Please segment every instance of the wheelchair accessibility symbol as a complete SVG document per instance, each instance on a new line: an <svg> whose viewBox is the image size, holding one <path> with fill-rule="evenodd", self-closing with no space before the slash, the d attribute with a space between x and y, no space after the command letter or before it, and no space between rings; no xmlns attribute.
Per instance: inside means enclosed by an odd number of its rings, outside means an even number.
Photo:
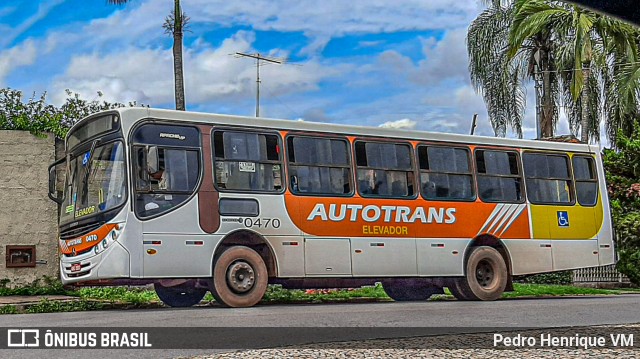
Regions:
<svg viewBox="0 0 640 359"><path fill-rule="evenodd" d="M568 212L566 211L557 211L558 226L563 227L569 227L569 223Z"/></svg>

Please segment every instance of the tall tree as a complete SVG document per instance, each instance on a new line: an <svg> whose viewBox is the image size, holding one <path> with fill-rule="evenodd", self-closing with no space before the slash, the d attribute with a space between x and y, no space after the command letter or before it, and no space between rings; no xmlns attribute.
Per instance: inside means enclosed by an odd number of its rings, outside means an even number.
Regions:
<svg viewBox="0 0 640 359"><path fill-rule="evenodd" d="M165 20L163 27L167 33L170 33L173 37L174 80L174 92L176 108L178 110L186 110L184 87L183 58L183 34L189 20L189 19L182 11L180 3L180 0L174 0L174 8L169 16ZM121 5L127 3L132 0L107 0L108 4Z"/></svg>
<svg viewBox="0 0 640 359"><path fill-rule="evenodd" d="M483 93L494 129L498 128L504 115L516 111L510 118L512 127L517 130L525 105L511 100L524 91L524 85L530 80L534 80L536 91L536 104L542 137L552 136L558 117L558 109L561 105L567 114L573 133L580 133L583 141L598 137L600 119L605 118L609 136L613 139L618 128L631 129L630 124L638 113L638 100L640 93L640 67L631 67L637 60L638 30L626 24L562 2L545 0L493 0L487 1L488 7L470 26L468 36L471 78L478 91Z"/></svg>
<svg viewBox="0 0 640 359"><path fill-rule="evenodd" d="M516 0L513 24L509 38L509 52L512 56L520 44L527 39L543 33L551 33L552 40L556 42L556 60L560 73L560 79L563 83L564 105L574 132L580 129L581 139L585 143L591 138L598 138L600 119L604 114L605 120L611 111L619 111L619 108L606 108L602 99L606 91L603 79L611 73L612 65L614 73L619 62L635 62L637 50L633 28L620 22L579 7L553 1L535 0ZM623 103L608 98L619 105ZM617 82L607 84L617 86Z"/></svg>
<svg viewBox="0 0 640 359"><path fill-rule="evenodd" d="M537 104L541 126L541 137L553 137L553 130L558 117L558 107L556 101L558 90L553 58L552 44L548 33L541 33L522 42L512 56L508 55L509 38L515 11L513 1L493 0L486 2L488 6L470 25L467 37L467 45L470 62L469 68L472 82L477 91L481 92L486 103L490 120L497 136L504 136L508 125L522 138L522 124L525 107L525 87L527 79L537 81L537 96L542 100ZM543 76L536 77L536 73Z"/></svg>
<svg viewBox="0 0 640 359"><path fill-rule="evenodd" d="M183 37L184 31L188 23L189 18L186 14L182 12L180 2L179 0L174 0L174 9L171 13L165 20L163 27L165 31L173 36L173 48L174 70L174 85L176 109L184 111L186 108L185 102L183 64Z"/></svg>

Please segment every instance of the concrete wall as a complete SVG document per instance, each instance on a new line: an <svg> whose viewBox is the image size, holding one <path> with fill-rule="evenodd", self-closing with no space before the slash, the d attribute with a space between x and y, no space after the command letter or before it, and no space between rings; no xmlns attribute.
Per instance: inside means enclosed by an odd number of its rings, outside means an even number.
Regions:
<svg viewBox="0 0 640 359"><path fill-rule="evenodd" d="M54 160L54 138L51 134L46 138L39 138L27 132L1 130L0 135L0 279L10 279L9 286L24 285L44 276L58 278L57 240L57 205L48 198L48 167ZM36 260L48 262L45 264L38 264L34 267L16 268L7 268L5 263L6 245L36 245Z"/></svg>

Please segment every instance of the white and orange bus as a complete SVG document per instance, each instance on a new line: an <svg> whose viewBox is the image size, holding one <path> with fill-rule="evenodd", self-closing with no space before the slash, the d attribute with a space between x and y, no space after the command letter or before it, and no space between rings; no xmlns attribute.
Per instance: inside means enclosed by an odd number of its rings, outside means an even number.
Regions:
<svg viewBox="0 0 640 359"><path fill-rule="evenodd" d="M260 301L269 283L278 283L288 288L354 287L379 282L394 300L423 300L447 287L460 300L495 300L512 287L513 276L613 264L615 258L604 173L598 148L583 144L508 139L196 113L142 108L125 108L89 116L73 126L66 139L66 157L50 167L50 197L60 204L60 270L63 283L86 282L153 281L159 297L170 306L189 306L199 302L209 289L220 304L232 307L252 306Z"/></svg>

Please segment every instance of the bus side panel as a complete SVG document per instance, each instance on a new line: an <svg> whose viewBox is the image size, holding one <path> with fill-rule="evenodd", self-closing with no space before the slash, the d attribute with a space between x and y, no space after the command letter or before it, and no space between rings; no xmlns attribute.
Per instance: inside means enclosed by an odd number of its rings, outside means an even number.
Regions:
<svg viewBox="0 0 640 359"><path fill-rule="evenodd" d="M599 265L598 256L598 244L596 239L592 239L588 240L552 240L553 271L575 269L583 267L593 267Z"/></svg>
<svg viewBox="0 0 640 359"><path fill-rule="evenodd" d="M417 253L418 276L464 276L464 257L465 251L470 242L469 238L420 238L416 239Z"/></svg>
<svg viewBox="0 0 640 359"><path fill-rule="evenodd" d="M353 276L415 276L419 273L417 272L416 249L416 238L379 238L351 238L351 253L353 272Z"/></svg>
<svg viewBox="0 0 640 359"><path fill-rule="evenodd" d="M290 278L297 277L304 277L305 273L305 245L304 238L300 236L267 236L266 238L274 252L278 277L286 277Z"/></svg>
<svg viewBox="0 0 640 359"><path fill-rule="evenodd" d="M525 239L503 239L502 241L510 255L512 270L512 275L520 275L536 273L549 272L553 270L551 240Z"/></svg>
<svg viewBox="0 0 640 359"><path fill-rule="evenodd" d="M143 272L145 278L159 278L202 277L211 275L211 260L213 251L220 239L220 236L209 235L203 232L200 226L198 216L198 194L187 203L181 207L165 215L143 222L143 234L142 238L143 252Z"/></svg>
<svg viewBox="0 0 640 359"><path fill-rule="evenodd" d="M221 215L221 224L217 233L225 237L236 231L248 230L256 233L266 240L275 257L277 277L304 277L305 259L304 254L305 248L304 238L301 234L300 229L295 226L290 216L299 215L294 208L285 208L285 195L275 194L239 193L223 192L219 194L221 199L230 198L250 200L257 200L259 208L258 216L238 215ZM296 204L288 203L290 207Z"/></svg>
<svg viewBox="0 0 640 359"><path fill-rule="evenodd" d="M599 265L607 265L614 264L616 260L615 253L613 233L611 217L611 213L607 188L602 160L600 152L596 150L596 162L595 160L598 176L598 180L599 200L602 205L602 210L599 214L602 218L596 218L596 220L600 219L601 226L598 230L599 260Z"/></svg>

